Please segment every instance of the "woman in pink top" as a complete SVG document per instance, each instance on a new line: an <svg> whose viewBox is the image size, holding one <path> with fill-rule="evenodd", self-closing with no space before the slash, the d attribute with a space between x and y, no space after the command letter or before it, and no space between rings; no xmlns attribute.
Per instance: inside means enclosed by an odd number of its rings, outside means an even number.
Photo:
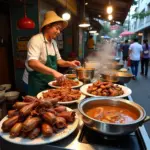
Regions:
<svg viewBox="0 0 150 150"><path fill-rule="evenodd" d="M143 47L143 50L141 60L141 75L144 75L146 78L148 74L148 67L150 56L150 46L148 44L148 40L143 40L143 44L144 43L142 47Z"/></svg>

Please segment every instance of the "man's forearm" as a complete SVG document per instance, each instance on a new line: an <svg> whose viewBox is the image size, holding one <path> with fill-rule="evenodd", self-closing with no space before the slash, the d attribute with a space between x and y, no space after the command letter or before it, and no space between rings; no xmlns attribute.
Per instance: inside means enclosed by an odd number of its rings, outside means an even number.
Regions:
<svg viewBox="0 0 150 150"><path fill-rule="evenodd" d="M28 63L29 67L36 71L37 71L41 73L49 75L53 75L55 73L53 72L57 72L53 69L48 67L43 64L38 60L29 60Z"/></svg>
<svg viewBox="0 0 150 150"><path fill-rule="evenodd" d="M68 61L62 60L64 59L61 59L57 61L57 64L61 67L70 67L70 62Z"/></svg>

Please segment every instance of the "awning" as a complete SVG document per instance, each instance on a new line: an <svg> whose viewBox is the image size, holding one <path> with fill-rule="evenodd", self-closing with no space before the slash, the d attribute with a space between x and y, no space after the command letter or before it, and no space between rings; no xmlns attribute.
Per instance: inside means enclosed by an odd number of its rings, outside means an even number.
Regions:
<svg viewBox="0 0 150 150"><path fill-rule="evenodd" d="M102 26L100 22L96 20L92 19L90 21L91 26L99 32L102 28Z"/></svg>
<svg viewBox="0 0 150 150"><path fill-rule="evenodd" d="M89 4L87 6L86 4L86 9L85 9L90 18L96 18L108 20L107 18L108 16L106 12L106 7L108 6L109 2L109 0L87 0L85 1ZM114 9L113 14L113 20L117 21L121 21L119 22L123 23L128 13L133 2L133 0L111 0L111 3ZM82 1L84 0L79 0ZM98 16L100 15L101 17Z"/></svg>
<svg viewBox="0 0 150 150"><path fill-rule="evenodd" d="M127 36L135 34L133 33L135 32L125 31L121 33L120 36L124 36L122 37Z"/></svg>

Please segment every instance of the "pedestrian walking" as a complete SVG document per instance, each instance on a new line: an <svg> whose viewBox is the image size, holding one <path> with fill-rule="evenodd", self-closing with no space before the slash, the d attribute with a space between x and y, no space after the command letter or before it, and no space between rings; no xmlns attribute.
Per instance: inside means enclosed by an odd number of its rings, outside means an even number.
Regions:
<svg viewBox="0 0 150 150"><path fill-rule="evenodd" d="M121 58L121 47L122 45L119 41L116 45L116 56L120 58Z"/></svg>
<svg viewBox="0 0 150 150"><path fill-rule="evenodd" d="M128 59L129 55L128 57L129 51L129 46L130 46L127 39L126 41L125 39L125 42L122 47L123 59L124 67L127 68L127 63Z"/></svg>
<svg viewBox="0 0 150 150"><path fill-rule="evenodd" d="M148 67L150 56L150 46L148 44L148 40L143 40L143 44L144 43L142 47L143 47L143 50L141 58L141 75L144 75L146 78L148 74Z"/></svg>
<svg viewBox="0 0 150 150"><path fill-rule="evenodd" d="M92 35L90 35L88 41L87 40L87 45L88 51L86 52L87 54L85 55L90 55L93 51L94 53L94 49L95 43Z"/></svg>
<svg viewBox="0 0 150 150"><path fill-rule="evenodd" d="M129 50L129 55L131 62L131 66L132 74L134 75L133 79L136 80L137 79L138 71L138 67L142 53L143 49L141 44L138 43L138 39L134 39L134 40L133 44L130 45Z"/></svg>

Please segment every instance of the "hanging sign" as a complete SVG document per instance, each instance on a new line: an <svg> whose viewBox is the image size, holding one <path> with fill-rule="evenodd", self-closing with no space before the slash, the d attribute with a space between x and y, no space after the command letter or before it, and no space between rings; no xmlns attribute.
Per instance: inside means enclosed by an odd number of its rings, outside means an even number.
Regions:
<svg viewBox="0 0 150 150"><path fill-rule="evenodd" d="M112 25L110 28L110 30L117 30L121 27L117 25L116 25Z"/></svg>
<svg viewBox="0 0 150 150"><path fill-rule="evenodd" d="M31 37L28 36L28 37L21 36L23 37L18 37L17 40L17 50L20 51L26 51L27 49L27 44L28 42Z"/></svg>

